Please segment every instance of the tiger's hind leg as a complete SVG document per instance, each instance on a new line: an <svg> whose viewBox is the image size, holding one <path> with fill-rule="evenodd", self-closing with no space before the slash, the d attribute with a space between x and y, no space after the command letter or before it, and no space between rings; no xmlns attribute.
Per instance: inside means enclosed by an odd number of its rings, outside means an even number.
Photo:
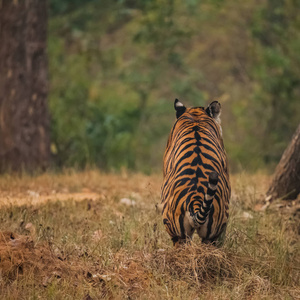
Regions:
<svg viewBox="0 0 300 300"><path fill-rule="evenodd" d="M211 239L202 239L202 242L206 244L212 244L216 246L217 247L222 247L225 241L226 232L227 224L223 224L222 229L219 235Z"/></svg>
<svg viewBox="0 0 300 300"><path fill-rule="evenodd" d="M192 241L192 236L194 232L194 229L192 229L189 233L189 235L185 235L180 237L177 236L172 238L173 243L173 247L174 245L176 249L177 248L181 245L188 244Z"/></svg>
<svg viewBox="0 0 300 300"><path fill-rule="evenodd" d="M190 213L186 211L185 215L181 215L179 218L180 226L180 236L174 236L172 237L173 245L176 247L183 244L190 243L191 240L195 230L196 229L192 226L193 222L190 216Z"/></svg>

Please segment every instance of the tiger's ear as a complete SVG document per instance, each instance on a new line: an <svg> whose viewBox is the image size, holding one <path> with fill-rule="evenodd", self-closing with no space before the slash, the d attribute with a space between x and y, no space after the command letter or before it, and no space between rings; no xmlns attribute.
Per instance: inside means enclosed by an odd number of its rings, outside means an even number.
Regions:
<svg viewBox="0 0 300 300"><path fill-rule="evenodd" d="M221 114L221 104L217 101L213 101L211 104L210 103L206 109L206 113L211 117L216 120L219 120L219 118Z"/></svg>
<svg viewBox="0 0 300 300"><path fill-rule="evenodd" d="M176 118L178 118L186 111L186 107L177 99L175 99L174 106L174 107L176 111Z"/></svg>

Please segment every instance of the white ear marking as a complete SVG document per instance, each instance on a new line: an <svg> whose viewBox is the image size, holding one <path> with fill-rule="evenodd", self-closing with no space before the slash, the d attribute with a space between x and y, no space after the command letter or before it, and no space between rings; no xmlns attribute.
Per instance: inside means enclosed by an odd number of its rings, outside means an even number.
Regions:
<svg viewBox="0 0 300 300"><path fill-rule="evenodd" d="M179 101L177 102L176 102L175 106L178 107L183 107L184 105Z"/></svg>
<svg viewBox="0 0 300 300"><path fill-rule="evenodd" d="M213 119L213 114L210 106L209 107L209 114Z"/></svg>

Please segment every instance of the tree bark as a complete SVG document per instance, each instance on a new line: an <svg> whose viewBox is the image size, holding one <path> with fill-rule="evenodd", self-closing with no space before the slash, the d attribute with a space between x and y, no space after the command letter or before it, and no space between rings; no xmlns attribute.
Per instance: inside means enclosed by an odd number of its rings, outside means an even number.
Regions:
<svg viewBox="0 0 300 300"><path fill-rule="evenodd" d="M300 123L294 134L290 143L284 152L279 163L276 168L272 183L271 184L267 193L267 200L270 200L278 198L289 199L295 199L300 192Z"/></svg>
<svg viewBox="0 0 300 300"><path fill-rule="evenodd" d="M47 43L47 0L0 0L0 7L0 124L0 172L9 170L13 171L43 169L48 166L50 158L49 116L47 104L48 82L46 47Z"/></svg>

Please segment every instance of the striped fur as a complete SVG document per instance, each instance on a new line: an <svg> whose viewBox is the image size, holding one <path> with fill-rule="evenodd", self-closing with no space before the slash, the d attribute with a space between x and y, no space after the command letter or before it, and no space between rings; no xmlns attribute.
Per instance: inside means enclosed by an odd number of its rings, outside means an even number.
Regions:
<svg viewBox="0 0 300 300"><path fill-rule="evenodd" d="M162 213L165 226L174 243L181 242L191 238L196 229L203 242L215 241L221 234L225 232L228 216L230 192L230 186L226 154L223 143L220 122L221 105L215 101L211 103L207 109L202 107L186 108L176 99L174 104L177 114L177 120L171 131L164 156L164 179L162 189Z"/></svg>

